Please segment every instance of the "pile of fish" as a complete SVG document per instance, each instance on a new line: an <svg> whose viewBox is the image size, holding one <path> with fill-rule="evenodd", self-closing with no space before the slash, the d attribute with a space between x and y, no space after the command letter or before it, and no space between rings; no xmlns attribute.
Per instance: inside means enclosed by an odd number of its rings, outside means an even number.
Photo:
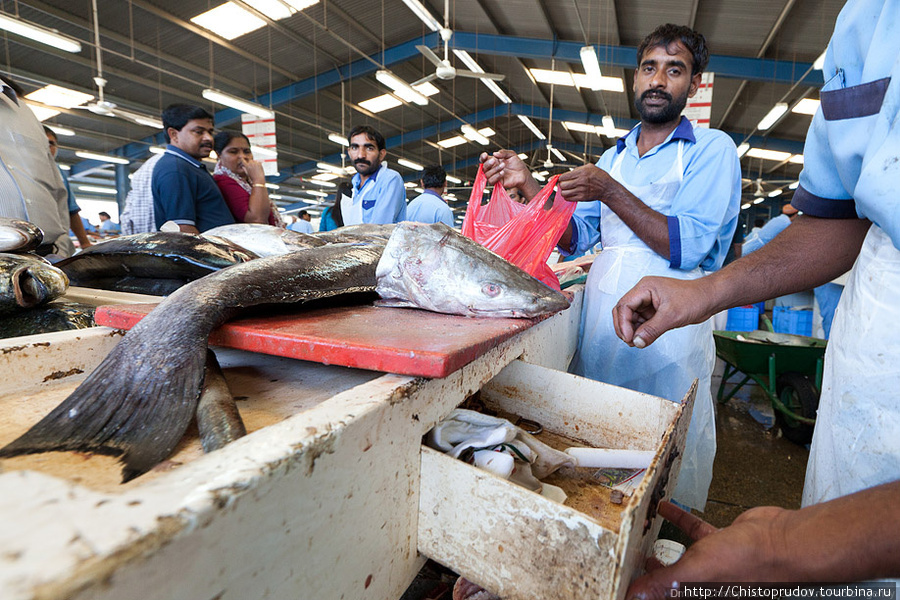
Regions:
<svg viewBox="0 0 900 600"><path fill-rule="evenodd" d="M295 303L350 293L378 291L390 306L416 306L453 314L510 317L534 317L566 309L569 301L563 296L468 238L441 224L402 223L389 229L382 226L340 229L332 239L367 240L340 242L240 263L212 273L180 287L139 322L66 400L20 437L0 450L0 457L61 450L97 452L119 456L123 464L123 482L139 476L169 457L195 415L204 438L204 448L214 448L243 433L236 410L229 416L221 399L205 402L204 381L210 382L207 341L210 331L248 307L262 304Z"/></svg>

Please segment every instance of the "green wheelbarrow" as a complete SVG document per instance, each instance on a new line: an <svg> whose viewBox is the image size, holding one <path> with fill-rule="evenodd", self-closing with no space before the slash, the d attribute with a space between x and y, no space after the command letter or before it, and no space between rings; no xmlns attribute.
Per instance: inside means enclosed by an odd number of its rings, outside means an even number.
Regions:
<svg viewBox="0 0 900 600"><path fill-rule="evenodd" d="M801 445L809 443L812 436L821 385L826 340L804 336L757 330L748 332L726 331L713 331L717 356L725 362L725 369L717 394L717 400L723 404L733 397L740 388L752 380L759 384L769 398L775 411L776 420L786 439ZM726 383L735 374L744 376L728 394L724 395Z"/></svg>

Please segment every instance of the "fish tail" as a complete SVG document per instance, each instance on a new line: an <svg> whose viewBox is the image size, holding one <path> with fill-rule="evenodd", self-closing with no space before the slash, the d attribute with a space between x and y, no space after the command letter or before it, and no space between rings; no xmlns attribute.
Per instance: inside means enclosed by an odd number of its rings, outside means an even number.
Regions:
<svg viewBox="0 0 900 600"><path fill-rule="evenodd" d="M244 436L247 432L233 397L215 355L211 350L207 350L206 368L203 386L196 412L197 423L203 450L208 453L223 447L232 441Z"/></svg>
<svg viewBox="0 0 900 600"><path fill-rule="evenodd" d="M56 408L21 436L0 450L0 458L52 451L84 451L119 456L123 466L123 483L148 471L171 454L194 416L201 386L206 355L206 344L196 348L167 347L165 353L156 352L159 360L147 359L142 344L130 344L127 335L94 372Z"/></svg>

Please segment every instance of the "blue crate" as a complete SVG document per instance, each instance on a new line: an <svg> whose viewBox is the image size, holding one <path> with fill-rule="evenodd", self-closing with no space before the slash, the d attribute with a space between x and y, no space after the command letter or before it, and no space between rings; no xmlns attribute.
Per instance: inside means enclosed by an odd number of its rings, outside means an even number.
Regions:
<svg viewBox="0 0 900 600"><path fill-rule="evenodd" d="M775 307L773 310L773 325L775 332L807 336L812 336L812 317L813 311L809 310L797 310L790 307Z"/></svg>
<svg viewBox="0 0 900 600"><path fill-rule="evenodd" d="M727 319L726 330L733 331L752 331L758 329L759 319L759 310L757 306L746 306L729 309Z"/></svg>

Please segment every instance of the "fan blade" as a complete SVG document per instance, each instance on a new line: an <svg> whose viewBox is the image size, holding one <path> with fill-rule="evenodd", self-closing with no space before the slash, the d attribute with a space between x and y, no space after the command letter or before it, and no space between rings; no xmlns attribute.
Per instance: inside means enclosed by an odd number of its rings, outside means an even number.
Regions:
<svg viewBox="0 0 900 600"><path fill-rule="evenodd" d="M483 79L488 79L497 81L501 81L505 79L505 75L500 74L486 73L477 73L472 71L464 70L457 69L456 74L463 77Z"/></svg>
<svg viewBox="0 0 900 600"><path fill-rule="evenodd" d="M430 82L436 79L437 77L435 73L426 76L410 84L413 87L426 83Z"/></svg>
<svg viewBox="0 0 900 600"><path fill-rule="evenodd" d="M417 45L416 49L428 60L436 66L440 66L441 62L440 58L429 48L423 45Z"/></svg>

